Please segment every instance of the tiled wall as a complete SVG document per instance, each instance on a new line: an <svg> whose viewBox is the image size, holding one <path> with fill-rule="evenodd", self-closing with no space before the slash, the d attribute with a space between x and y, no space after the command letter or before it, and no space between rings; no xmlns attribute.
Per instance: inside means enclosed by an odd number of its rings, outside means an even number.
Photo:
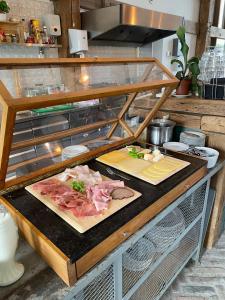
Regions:
<svg viewBox="0 0 225 300"><path fill-rule="evenodd" d="M136 57L140 56L147 57L151 57L152 55L152 45L150 44L140 48L131 47L127 47L103 46L89 46L89 50L87 54L85 55L93 57L97 56L102 57L115 57L113 56L120 57Z"/></svg>
<svg viewBox="0 0 225 300"><path fill-rule="evenodd" d="M28 20L37 18L41 20L42 15L54 13L54 9L53 2L48 0L7 0L7 2L10 7L10 12L8 16L11 17L15 17L20 19L24 18L27 22Z"/></svg>
<svg viewBox="0 0 225 300"><path fill-rule="evenodd" d="M8 18L12 17L16 18L20 20L25 18L25 22L28 23L30 19L35 18L41 19L42 15L54 13L53 2L48 0L7 0L8 4L10 7L10 13L8 14ZM35 47L25 47L14 45L9 46L1 44L0 47L0 58L9 57L26 57L31 58L39 56L39 48ZM38 78L43 82L50 84L56 82L55 78L60 77L55 75L57 74L52 75L47 70L46 72L35 70L37 71L27 71L26 73L27 75L25 79L23 78L23 83L25 82L24 86L28 86L32 87L39 82ZM0 73L1 80L5 83L7 87L13 96L20 96L17 77L19 78L15 72L13 74L6 70L2 70ZM48 57L58 57L58 49L50 49L45 51L45 55Z"/></svg>
<svg viewBox="0 0 225 300"><path fill-rule="evenodd" d="M27 24L30 19L35 18L41 19L42 15L54 13L53 2L48 0L6 0L10 8L10 11L8 15L8 18L12 17L16 18L20 20L24 19ZM38 57L39 53L39 49L35 47L35 48L20 47L11 45L10 46L0 45L0 57ZM44 52L47 54L45 55L51 57L55 57L58 55L58 51L56 49L52 49Z"/></svg>
<svg viewBox="0 0 225 300"><path fill-rule="evenodd" d="M20 84L24 87L32 87L36 84L42 83L47 84L60 83L60 73L56 72L54 75L47 69L40 72L37 69L32 75L32 70L26 72L26 76L15 74L8 71L0 71L0 77L14 96L22 96L18 92ZM10 7L10 13L8 14L8 18L13 17L19 19L25 19L26 23L33 18L41 19L42 15L54 13L53 1L48 0L7 0ZM152 50L151 45L139 49L132 47L98 46L89 46L89 50L86 54L86 56L99 57L125 57L148 56L152 56ZM11 45L9 46L0 44L0 57L38 57L39 53L39 49L35 47L19 47L16 45ZM95 72L95 83L102 82L102 73L104 73L107 78L112 76L112 72L107 72L98 68ZM58 49L51 49L49 50L45 50L45 57L58 57ZM116 77L115 81L119 79ZM21 77L21 80L17 80ZM98 75L100 71L100 75ZM72 76L70 78L71 81Z"/></svg>

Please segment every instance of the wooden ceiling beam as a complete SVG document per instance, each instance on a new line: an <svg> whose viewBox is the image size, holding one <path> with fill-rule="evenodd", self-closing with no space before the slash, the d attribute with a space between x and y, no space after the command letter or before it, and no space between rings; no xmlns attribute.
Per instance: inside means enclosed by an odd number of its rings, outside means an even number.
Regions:
<svg viewBox="0 0 225 300"><path fill-rule="evenodd" d="M62 46L63 47L59 49L59 56L62 57L66 57L70 56L69 53L69 45L68 30L69 28L73 28L80 29L81 27L81 21L80 10L81 8L86 9L95 9L116 4L117 2L114 0L53 0L54 8L55 13L59 15L61 20L61 26L62 34L60 38L59 36L59 42Z"/></svg>
<svg viewBox="0 0 225 300"><path fill-rule="evenodd" d="M196 51L196 56L201 57L206 47L210 45L210 41L209 28L212 25L213 21L215 8L216 0L202 0L200 1L199 20L199 32L197 36Z"/></svg>
<svg viewBox="0 0 225 300"><path fill-rule="evenodd" d="M81 29L80 6L80 0L55 0L53 1L54 5L54 9L55 13L59 15L61 20L61 28L62 34L60 38L59 36L59 42L62 46L63 47L59 49L59 56L62 57L68 57L69 55L69 46L68 29L71 28Z"/></svg>
<svg viewBox="0 0 225 300"><path fill-rule="evenodd" d="M220 35L222 39L223 37L224 39L224 29L218 28L219 24L220 11L222 2L221 0L215 0L214 16L213 21L213 27L211 27L210 35L211 39L211 44L209 45L215 46L217 42L217 39ZM224 25L224 13L223 15L223 27Z"/></svg>
<svg viewBox="0 0 225 300"><path fill-rule="evenodd" d="M95 9L103 7L103 5L102 0L81 0L80 3L81 8L89 10L94 9Z"/></svg>

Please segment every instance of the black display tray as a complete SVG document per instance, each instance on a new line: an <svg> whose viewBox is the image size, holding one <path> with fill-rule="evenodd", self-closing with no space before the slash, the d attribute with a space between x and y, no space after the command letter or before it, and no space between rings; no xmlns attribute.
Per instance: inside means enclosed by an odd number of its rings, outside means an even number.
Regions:
<svg viewBox="0 0 225 300"><path fill-rule="evenodd" d="M113 233L167 193L206 164L206 162L201 159L194 157L167 151L168 154L176 158L185 160L190 162L191 164L176 174L156 186L152 185L141 180L126 174L126 177L130 178L130 180L124 180L125 185L142 193L142 196L108 218L83 234L78 232L36 198L23 188L6 194L3 197L12 205L28 220L54 244L70 259L72 264ZM120 177L108 174L105 165L95 160L92 160L86 163L92 169L100 172L100 173L113 179L121 179Z"/></svg>

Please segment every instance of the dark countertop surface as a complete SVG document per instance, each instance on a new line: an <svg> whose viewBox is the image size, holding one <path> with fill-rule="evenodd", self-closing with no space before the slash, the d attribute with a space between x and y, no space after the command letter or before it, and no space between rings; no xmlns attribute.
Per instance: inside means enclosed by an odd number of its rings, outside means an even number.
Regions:
<svg viewBox="0 0 225 300"><path fill-rule="evenodd" d="M74 229L57 215L36 198L23 188L4 195L3 197L21 213L41 232L67 256L71 261L73 263L80 258L105 239L140 213L183 181L205 165L205 161L194 157L167 151L167 154L177 158L189 161L191 164L181 171L156 186L155 186L126 174L126 176L130 178L130 180L124 180L125 184L126 185L142 193L142 196L108 218L85 233L81 234ZM91 169L100 171L100 173L113 179L121 179L120 177L109 175L106 170L106 166L103 164L94 160L92 160L86 163Z"/></svg>

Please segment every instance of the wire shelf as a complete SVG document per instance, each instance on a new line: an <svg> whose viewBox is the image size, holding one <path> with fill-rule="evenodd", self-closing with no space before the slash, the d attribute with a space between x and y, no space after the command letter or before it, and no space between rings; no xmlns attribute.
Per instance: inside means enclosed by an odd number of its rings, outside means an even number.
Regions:
<svg viewBox="0 0 225 300"><path fill-rule="evenodd" d="M201 222L199 221L193 228L182 240L179 246L166 257L160 265L139 288L130 299L135 300L151 299L152 300L157 299L158 295L164 290L167 285L175 275L177 271L184 263L189 256L197 246L199 237L200 229Z"/></svg>

